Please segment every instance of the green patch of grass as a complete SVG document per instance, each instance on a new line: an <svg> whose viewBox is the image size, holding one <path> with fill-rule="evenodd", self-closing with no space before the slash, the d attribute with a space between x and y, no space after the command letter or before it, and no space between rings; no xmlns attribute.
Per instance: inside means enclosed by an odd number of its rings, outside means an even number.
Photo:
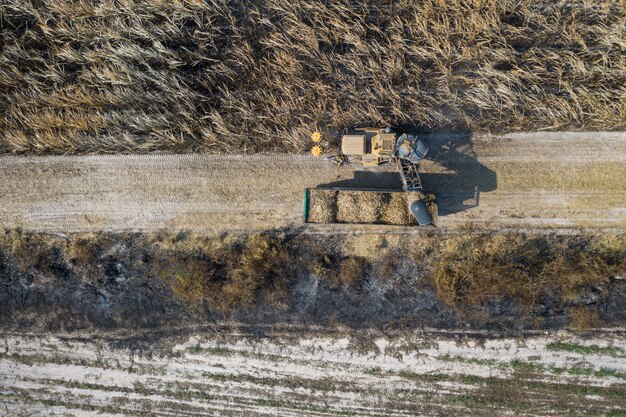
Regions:
<svg viewBox="0 0 626 417"><path fill-rule="evenodd" d="M403 370L398 373L399 376L405 378L415 379L419 377L421 375L411 371L407 371Z"/></svg>
<svg viewBox="0 0 626 417"><path fill-rule="evenodd" d="M461 395L452 399L451 402L459 404L472 409L483 409L486 407L494 407L510 409L515 411L528 410L531 405L527 402L510 399L498 398L490 396Z"/></svg>
<svg viewBox="0 0 626 417"><path fill-rule="evenodd" d="M622 379L626 379L626 372L622 372L618 370L614 369L606 368L601 368L600 370L596 371L594 371L593 375L597 377L608 377L606 376L614 377Z"/></svg>
<svg viewBox="0 0 626 417"><path fill-rule="evenodd" d="M461 377L461 381L466 384L473 385L480 384L484 382L485 378L473 375L464 375L462 376Z"/></svg>
<svg viewBox="0 0 626 417"><path fill-rule="evenodd" d="M620 385L609 387L601 387L576 384L570 384L554 383L534 381L526 381L522 384L529 389L555 395L565 394L572 395L592 395L607 398L626 398L626 386ZM501 379L498 383L502 383Z"/></svg>
<svg viewBox="0 0 626 417"><path fill-rule="evenodd" d="M585 354L606 355L616 357L624 356L624 351L620 348L611 346L603 347L596 345L582 345L577 343L567 342L557 342L553 343L548 343L546 346L547 349L553 351L564 351Z"/></svg>
<svg viewBox="0 0 626 417"><path fill-rule="evenodd" d="M382 371L380 367L370 367L366 369L365 369L364 373L368 375L381 375L382 373Z"/></svg>
<svg viewBox="0 0 626 417"><path fill-rule="evenodd" d="M191 353L200 353L202 350L202 348L198 345L187 348L189 349L186 350Z"/></svg>
<svg viewBox="0 0 626 417"><path fill-rule="evenodd" d="M542 372L546 370L546 367L542 365L520 360L519 359L515 359L509 362L509 366L514 369L518 369L525 370L533 372Z"/></svg>
<svg viewBox="0 0 626 417"><path fill-rule="evenodd" d="M460 375L438 374L421 374L406 370L403 370L397 373L399 377L424 382L458 381L463 383L472 385L493 383L495 381L501 381L496 378L485 378L473 375Z"/></svg>
<svg viewBox="0 0 626 417"><path fill-rule="evenodd" d="M598 370L591 368L578 366L568 367L560 367L541 365L517 359L515 359L506 364L516 370L526 371L540 373L549 372L558 375L564 373L568 373L572 375L583 376L592 376L600 378L605 377L614 377L622 379L626 379L626 373L615 369L607 368L601 368Z"/></svg>
<svg viewBox="0 0 626 417"><path fill-rule="evenodd" d="M568 369L568 373L579 376L590 376L594 375L594 370L590 368L576 366Z"/></svg>
<svg viewBox="0 0 626 417"><path fill-rule="evenodd" d="M494 359L469 358L468 358L457 355L452 356L448 354L441 356L437 359L447 362L456 362L472 364L487 365L494 365L498 363L498 361Z"/></svg>
<svg viewBox="0 0 626 417"><path fill-rule="evenodd" d="M436 382L453 380L454 378L447 374L421 374L406 370L398 371L398 376L403 378L422 381L427 382Z"/></svg>

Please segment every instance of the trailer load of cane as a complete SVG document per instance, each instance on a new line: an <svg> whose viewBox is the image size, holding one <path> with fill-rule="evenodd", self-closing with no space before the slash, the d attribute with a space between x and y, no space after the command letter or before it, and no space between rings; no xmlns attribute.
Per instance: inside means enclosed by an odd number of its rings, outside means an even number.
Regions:
<svg viewBox="0 0 626 417"><path fill-rule="evenodd" d="M401 181L401 188L393 189L330 187L309 188L304 191L304 222L309 223L337 223L384 224L435 226L437 218L437 207L433 193L424 193L418 171L420 163L426 155L429 147L415 135L407 133L400 133L388 128L373 128L345 129L341 136L340 149L339 154L325 157L339 165L353 164L360 170L376 170L383 165L398 171ZM323 157L322 133L314 132L310 138L315 142L312 151L313 156Z"/></svg>

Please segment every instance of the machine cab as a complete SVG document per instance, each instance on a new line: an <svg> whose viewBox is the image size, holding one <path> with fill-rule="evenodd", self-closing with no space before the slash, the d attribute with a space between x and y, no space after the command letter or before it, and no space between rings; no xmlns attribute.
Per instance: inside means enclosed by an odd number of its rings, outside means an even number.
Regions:
<svg viewBox="0 0 626 417"><path fill-rule="evenodd" d="M365 128L363 129L357 129L353 132L343 135L341 143L341 153L346 156L359 158L364 166L377 166L383 164L388 163L394 155L395 150L396 134L392 132L390 128Z"/></svg>

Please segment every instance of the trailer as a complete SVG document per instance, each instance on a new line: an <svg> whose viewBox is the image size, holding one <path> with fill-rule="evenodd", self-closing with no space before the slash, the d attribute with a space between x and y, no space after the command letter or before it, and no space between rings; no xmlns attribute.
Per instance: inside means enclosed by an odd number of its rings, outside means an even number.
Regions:
<svg viewBox="0 0 626 417"><path fill-rule="evenodd" d="M345 188L307 188L304 192L304 223L324 224L338 223L353 224L377 224L407 226L428 225L435 225L437 217L437 207L431 194L411 193L411 204L407 203L407 193L403 190L388 190Z"/></svg>

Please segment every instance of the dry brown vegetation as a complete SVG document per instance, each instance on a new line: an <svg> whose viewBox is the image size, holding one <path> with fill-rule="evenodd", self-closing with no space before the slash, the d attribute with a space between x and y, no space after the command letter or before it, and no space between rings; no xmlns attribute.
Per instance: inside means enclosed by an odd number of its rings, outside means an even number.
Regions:
<svg viewBox="0 0 626 417"><path fill-rule="evenodd" d="M474 0L366 1L275 0L231 2L220 0L44 0L38 1L4 0L0 6L0 152L27 153L146 152L156 151L211 152L302 151L308 146L308 133L318 124L346 125L367 124L417 124L422 126L478 130L595 129L626 129L625 10L623 2L607 0L587 1Z"/></svg>
<svg viewBox="0 0 626 417"><path fill-rule="evenodd" d="M412 316L419 301L429 296L425 311L456 311L444 321L466 320L477 325L500 320L500 315L509 314L514 322L530 319L538 326L556 315L573 327L584 328L626 324L623 303L626 298L626 236L496 234L475 232L458 235L432 234L391 240L378 235L329 238L276 232L241 236L210 237L185 233L146 235L80 234L61 236L8 231L0 237L0 287L7 289L0 296L2 309L46 301L54 306L66 297L79 297L79 300L61 302L62 307L77 302L89 315L99 308L106 308L106 314L123 321L129 309L136 315L143 309L159 309L153 305L181 302L192 311L211 311L221 317L256 310L288 312L298 311L303 303L331 314L346 305L345 317L370 317L369 305L387 306L383 311L401 309L396 317ZM120 303L121 314L109 313L110 305ZM297 287L314 296L312 300L294 292ZM88 296L97 301L98 307L86 301ZM58 292L66 286L69 296ZM324 311L328 302L334 307ZM137 304L141 299L150 305Z"/></svg>
<svg viewBox="0 0 626 417"><path fill-rule="evenodd" d="M341 285L345 285L354 287L355 286L366 278L368 267L368 263L364 258L351 256L353 257L347 257L337 262L332 268L330 276L331 286L336 287Z"/></svg>
<svg viewBox="0 0 626 417"><path fill-rule="evenodd" d="M173 237L160 237L154 242L160 255L155 262L153 273L166 281L177 295L192 302L208 302L213 309L223 312L251 307L264 300L279 308L285 302L286 293L296 275L293 256L285 243L284 237L278 237L267 234L255 234L240 240L204 239L200 237L178 240Z"/></svg>
<svg viewBox="0 0 626 417"><path fill-rule="evenodd" d="M407 206L405 194L401 192L375 193L354 190L340 192L330 189L316 189L311 191L311 200L308 221L312 223L334 223L416 225L416 221L409 211Z"/></svg>
<svg viewBox="0 0 626 417"><path fill-rule="evenodd" d="M156 246L160 255L153 268L154 274L166 280L177 295L194 303L206 302L216 311L226 314L232 311L253 307L264 301L277 308L286 308L288 293L301 273L309 271L332 288L353 288L366 278L369 263L361 257L343 255L321 245L311 245L297 239L291 246L289 237L267 234L254 234L243 238L206 238L195 236L179 240L171 236L159 236L152 244Z"/></svg>
<svg viewBox="0 0 626 417"><path fill-rule="evenodd" d="M591 289L598 293L607 292L612 280L626 273L626 236L597 237L581 236L558 237L542 235L538 236L490 234L482 235L464 236L448 239L443 245L442 252L434 270L434 277L439 296L445 302L454 306L482 305L491 300L511 299L524 309L530 310L538 304L542 297L547 296L560 300L563 305L579 303L581 295ZM575 327L589 327L599 322L596 312L579 305L571 310L570 317Z"/></svg>

